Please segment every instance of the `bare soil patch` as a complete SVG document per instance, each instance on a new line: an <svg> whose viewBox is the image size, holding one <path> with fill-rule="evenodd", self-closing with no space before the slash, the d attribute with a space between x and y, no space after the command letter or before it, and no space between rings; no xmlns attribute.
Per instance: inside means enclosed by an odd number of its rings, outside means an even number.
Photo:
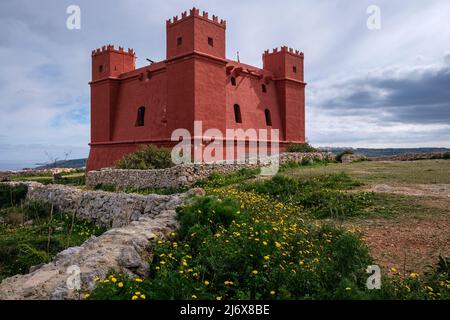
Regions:
<svg viewBox="0 0 450 320"><path fill-rule="evenodd" d="M378 264L386 271L393 267L402 272L409 273L414 272L423 273L427 268L427 266L435 264L439 255L446 256L450 255L450 216L444 215L428 216L426 218L412 218L404 216L394 219L385 219L381 218L377 219L361 221L357 224L357 228L361 230L363 237L366 242L375 261Z"/></svg>

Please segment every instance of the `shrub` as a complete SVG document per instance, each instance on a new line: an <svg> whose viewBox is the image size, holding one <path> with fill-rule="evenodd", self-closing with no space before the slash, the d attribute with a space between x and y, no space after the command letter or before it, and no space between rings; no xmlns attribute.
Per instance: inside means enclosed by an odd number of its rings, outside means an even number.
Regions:
<svg viewBox="0 0 450 320"><path fill-rule="evenodd" d="M0 209L3 208L9 207L20 204L25 198L27 193L27 186L24 185L12 186L4 184L0 184Z"/></svg>
<svg viewBox="0 0 450 320"><path fill-rule="evenodd" d="M445 152L443 155L443 159L450 159L450 152Z"/></svg>
<svg viewBox="0 0 450 320"><path fill-rule="evenodd" d="M341 162L342 162L342 157L347 154L354 154L354 151L351 149L347 149L343 151L336 156L336 161Z"/></svg>
<svg viewBox="0 0 450 320"><path fill-rule="evenodd" d="M116 167L122 169L139 169L143 170L152 169L160 169L167 168L173 166L171 158L171 153L169 149L164 148L160 148L154 145L147 145L137 152L126 155L120 160L117 162Z"/></svg>
<svg viewBox="0 0 450 320"><path fill-rule="evenodd" d="M286 149L287 152L293 152L304 153L317 152L318 150L307 143L302 143L304 144L289 144Z"/></svg>
<svg viewBox="0 0 450 320"><path fill-rule="evenodd" d="M208 228L210 232L216 233L220 227L228 227L235 216L236 211L238 211L239 207L238 203L234 200L230 198L225 198L223 201L212 197L200 197L195 199L192 205L177 210L178 212L178 219L180 222L180 234L182 238L186 237L188 234L192 233L192 229L203 226Z"/></svg>

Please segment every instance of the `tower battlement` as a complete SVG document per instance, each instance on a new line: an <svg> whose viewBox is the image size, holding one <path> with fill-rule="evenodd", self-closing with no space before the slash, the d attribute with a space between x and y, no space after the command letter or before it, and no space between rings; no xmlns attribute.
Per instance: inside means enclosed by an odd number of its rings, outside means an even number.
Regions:
<svg viewBox="0 0 450 320"><path fill-rule="evenodd" d="M117 49L113 46L115 45L108 44L110 45L105 45L100 48L99 48L92 50L92 57L93 57L106 52L111 52L125 54L135 57L135 53L133 49L129 47L127 51L124 50L124 48L119 46Z"/></svg>
<svg viewBox="0 0 450 320"><path fill-rule="evenodd" d="M213 23L224 28L226 28L226 21L222 19L219 20L219 17L213 14L211 19L210 20L208 12L204 11L200 15L200 10L194 7L193 8L189 10L189 12L185 11L182 13L180 17L179 16L175 16L171 19L166 20L166 26L169 27L179 22L189 18L191 17L195 17L203 19Z"/></svg>
<svg viewBox="0 0 450 320"><path fill-rule="evenodd" d="M304 57L304 53L298 50L285 46L281 46L280 48L277 47L271 50L273 51L271 53L270 50L265 50L263 54L263 57L270 55L276 54L284 52L286 53L290 53L292 55L302 58Z"/></svg>

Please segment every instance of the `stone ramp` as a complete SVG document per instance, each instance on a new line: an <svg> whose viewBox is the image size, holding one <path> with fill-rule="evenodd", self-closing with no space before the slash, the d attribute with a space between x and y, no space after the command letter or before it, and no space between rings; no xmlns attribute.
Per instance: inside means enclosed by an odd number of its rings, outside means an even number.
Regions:
<svg viewBox="0 0 450 320"><path fill-rule="evenodd" d="M175 210L165 210L154 218L143 217L124 227L111 229L98 237L92 237L78 247L71 247L61 252L49 263L44 265L25 275L18 275L5 279L0 285L0 300L48 300L79 299L79 293L68 288L67 281L71 274L66 272L70 266L79 266L81 273L81 291L87 291L95 288L95 277L102 279L112 270L126 274L143 276L147 275L152 257L152 253L149 249L149 245L156 239L161 239L178 227Z"/></svg>

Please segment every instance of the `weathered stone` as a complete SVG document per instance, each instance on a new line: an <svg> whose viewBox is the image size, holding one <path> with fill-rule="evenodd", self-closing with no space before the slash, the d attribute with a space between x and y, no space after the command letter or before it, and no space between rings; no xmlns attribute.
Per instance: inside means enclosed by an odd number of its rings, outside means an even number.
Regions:
<svg viewBox="0 0 450 320"><path fill-rule="evenodd" d="M156 238L163 239L178 226L176 220L176 213L172 210L162 212L153 219L143 217L125 227L110 230L98 237L93 237L89 239L79 247L70 248L65 250L56 256L53 261L38 268L28 275L18 275L5 279L0 285L0 300L33 299L79 299L77 290L69 289L66 282L71 274L66 272L69 266L78 266L80 270L81 290L85 291L92 290L96 285L95 277L104 278L111 269L127 275L137 275L144 276L148 275L149 266L152 256L150 242Z"/></svg>
<svg viewBox="0 0 450 320"><path fill-rule="evenodd" d="M83 191L75 187L60 185L45 185L34 182L5 182L5 184L12 185L28 185L27 200L36 200L50 202L54 207L62 212L69 213L74 213L77 218L90 220L100 225L110 228L116 228L128 225L130 222L138 220L142 217L146 217L154 216L165 210L173 210L183 203L184 199L190 195L186 194L162 195L151 194L147 195L121 193L98 191Z"/></svg>

